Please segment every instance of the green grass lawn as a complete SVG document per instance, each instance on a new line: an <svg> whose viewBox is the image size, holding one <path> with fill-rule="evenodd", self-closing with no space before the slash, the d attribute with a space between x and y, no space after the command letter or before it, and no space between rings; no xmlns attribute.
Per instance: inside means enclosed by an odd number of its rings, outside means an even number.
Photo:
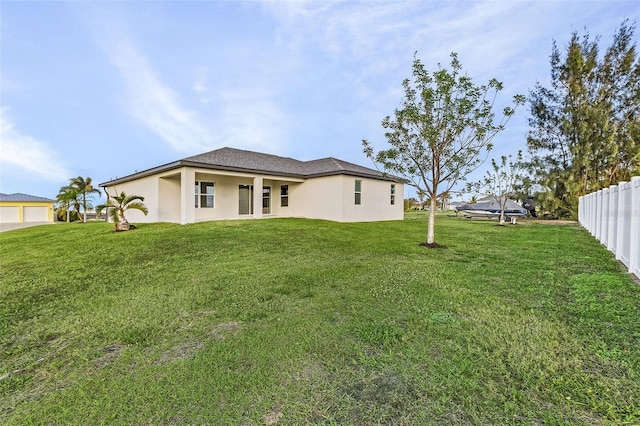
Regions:
<svg viewBox="0 0 640 426"><path fill-rule="evenodd" d="M426 219L422 213L410 213L403 222L345 224L298 219L211 222L190 225L144 224L130 233L113 233L111 224L60 224L0 233L0 424L127 424L303 425L632 424L640 424L640 288L605 249L577 225L527 223L498 227L495 222L438 217L436 239L445 249L427 249L417 245L426 239Z"/></svg>

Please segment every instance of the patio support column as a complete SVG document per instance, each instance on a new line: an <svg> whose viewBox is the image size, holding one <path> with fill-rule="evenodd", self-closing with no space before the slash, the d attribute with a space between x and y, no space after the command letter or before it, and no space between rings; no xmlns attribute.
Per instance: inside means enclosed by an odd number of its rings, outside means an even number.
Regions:
<svg viewBox="0 0 640 426"><path fill-rule="evenodd" d="M253 218L262 218L262 208L263 186L263 177L259 176L255 176L253 180L253 186L254 190L253 197L253 207L254 205L253 214Z"/></svg>
<svg viewBox="0 0 640 426"><path fill-rule="evenodd" d="M195 172L187 168L181 168L181 196L180 198L181 208L180 224L195 223Z"/></svg>

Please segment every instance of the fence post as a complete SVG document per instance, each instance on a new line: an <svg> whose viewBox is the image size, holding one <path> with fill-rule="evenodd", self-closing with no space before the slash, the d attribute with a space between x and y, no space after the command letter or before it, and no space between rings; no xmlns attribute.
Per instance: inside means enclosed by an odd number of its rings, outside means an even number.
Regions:
<svg viewBox="0 0 640 426"><path fill-rule="evenodd" d="M622 261L624 249L625 231L625 216L624 218L627 194L625 189L627 182L619 182L618 185L618 218L617 222L618 224L616 254L616 259Z"/></svg>
<svg viewBox="0 0 640 426"><path fill-rule="evenodd" d="M630 188L630 226L629 230L631 241L630 241L629 266L629 272L634 274L640 278L640 176L631 177Z"/></svg>
<svg viewBox="0 0 640 426"><path fill-rule="evenodd" d="M593 228L592 233L597 240L601 242L601 236L602 212L602 190L598 190L595 194L596 194L596 210L595 208L596 216L595 227Z"/></svg>
<svg viewBox="0 0 640 426"><path fill-rule="evenodd" d="M597 202L598 198L597 196L597 192L594 192L591 194L592 198L592 205L591 216L592 214L591 222L589 230L592 236L596 236L595 230L597 223L597 216L598 206Z"/></svg>
<svg viewBox="0 0 640 426"><path fill-rule="evenodd" d="M619 188L615 185L611 185L609 188L609 204L608 227L608 241L607 248L615 254L616 250L617 234L618 208L618 204Z"/></svg>
<svg viewBox="0 0 640 426"><path fill-rule="evenodd" d="M585 215L586 219L585 223L585 227L593 236L593 225L594 225L593 221L595 216L593 213L595 205L594 204L594 193L588 194L585 198L585 203L586 211Z"/></svg>
<svg viewBox="0 0 640 426"><path fill-rule="evenodd" d="M584 196L580 196L578 200L578 223L580 223L583 227L584 225Z"/></svg>
<svg viewBox="0 0 640 426"><path fill-rule="evenodd" d="M602 218L600 230L600 234L601 236L600 240L602 244L606 247L608 244L608 235L609 213L609 202L610 192L609 188L604 188L602 191L602 209L601 214Z"/></svg>

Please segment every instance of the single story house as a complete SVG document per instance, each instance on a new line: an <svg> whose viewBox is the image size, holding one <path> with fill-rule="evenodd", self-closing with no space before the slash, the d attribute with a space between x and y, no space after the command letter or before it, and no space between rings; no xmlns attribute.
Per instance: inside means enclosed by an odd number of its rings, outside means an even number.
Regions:
<svg viewBox="0 0 640 426"><path fill-rule="evenodd" d="M99 184L108 194L115 195L121 192L143 196L149 212L147 216L136 210L127 211L127 219L132 222L171 222L183 224L205 221L227 219L277 217L301 217L345 222L403 220L403 182L399 179L369 168L333 158L304 161L262 153L224 147L220 149L189 157Z"/></svg>
<svg viewBox="0 0 640 426"><path fill-rule="evenodd" d="M0 223L18 223L41 222L54 222L54 205L55 201L50 199L21 193L16 193L12 194L0 194Z"/></svg>

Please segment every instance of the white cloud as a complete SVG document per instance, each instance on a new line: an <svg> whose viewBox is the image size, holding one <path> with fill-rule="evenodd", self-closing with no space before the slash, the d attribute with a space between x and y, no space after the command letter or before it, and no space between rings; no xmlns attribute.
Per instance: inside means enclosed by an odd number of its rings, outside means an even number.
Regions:
<svg viewBox="0 0 640 426"><path fill-rule="evenodd" d="M260 84L253 86L247 86L241 89L221 89L216 98L216 102L220 104L218 122L221 128L218 136L222 144L242 148L261 150L272 153L283 153L286 149L287 132L286 119L280 108L274 100L275 94L268 88Z"/></svg>
<svg viewBox="0 0 640 426"><path fill-rule="evenodd" d="M196 73L196 79L192 86L192 90L198 98L199 102L203 104L210 104L211 100L208 95L209 90L210 90L208 82L208 71L203 68L199 68Z"/></svg>
<svg viewBox="0 0 640 426"><path fill-rule="evenodd" d="M68 179L71 174L62 161L56 152L51 149L43 142L31 136L24 134L17 129L15 125L7 116L6 108L1 108L0 113L0 162L5 173L7 168L16 168L23 172L27 172L37 177L51 181L63 181Z"/></svg>
<svg viewBox="0 0 640 426"><path fill-rule="evenodd" d="M372 61L386 63L388 68L409 62L415 50L428 67L432 68L439 62L447 65L450 51L457 51L465 65L465 56L472 65L499 67L507 61L538 33L534 22L526 18L532 13L538 13L537 8L521 2L487 2L481 1L461 3L433 2L323 2L321 7L315 2L284 2L268 3L269 9L280 23L281 39L296 48L309 43L318 43L325 52L351 61L358 60L368 65L366 71L375 71L380 66L372 67L367 64Z"/></svg>
<svg viewBox="0 0 640 426"><path fill-rule="evenodd" d="M209 131L200 121L195 113L182 106L177 94L164 84L156 74L145 58L131 41L119 36L118 38L106 41L103 45L112 61L120 73L128 89L127 107L132 116L176 150L180 152L190 153L200 151L211 145L212 137Z"/></svg>
<svg viewBox="0 0 640 426"><path fill-rule="evenodd" d="M116 67L127 88L126 108L132 116L178 152L192 154L226 146L282 152L284 143L281 137L286 131L286 123L279 105L275 100L280 82L277 69L282 66L282 61L264 63L259 71L243 71L233 75L233 81L218 78L221 72L210 65L193 64L193 80L184 86L189 88L181 93L164 83L158 73L151 64L153 58L144 54L137 46L125 18L116 14L108 20L94 16L91 21L96 40ZM265 57L256 59L252 53L251 59L258 62ZM239 54L234 48L234 56Z"/></svg>

